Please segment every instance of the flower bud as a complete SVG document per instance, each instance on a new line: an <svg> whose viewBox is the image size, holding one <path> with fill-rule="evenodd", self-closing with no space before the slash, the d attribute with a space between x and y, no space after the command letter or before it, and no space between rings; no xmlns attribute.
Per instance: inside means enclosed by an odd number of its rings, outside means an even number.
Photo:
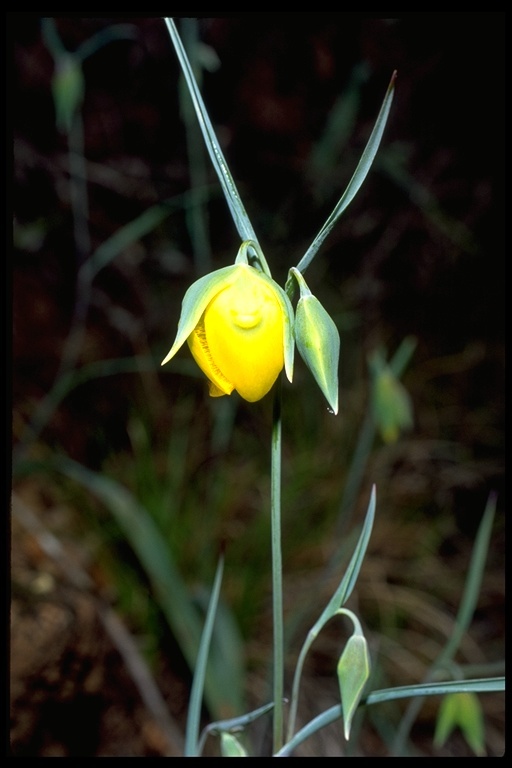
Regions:
<svg viewBox="0 0 512 768"><path fill-rule="evenodd" d="M234 389L248 402L258 401L269 391L283 368L291 382L293 369L293 311L286 293L268 275L245 263L240 262L202 277L190 287L184 297L176 340L162 364L168 362L186 340L197 363L209 380L210 395L214 397L231 394Z"/></svg>
<svg viewBox="0 0 512 768"><path fill-rule="evenodd" d="M58 58L56 69L52 81L52 89L55 106L57 127L63 132L70 132L72 125L73 119L80 108L84 97L84 78L80 62L73 54L67 53Z"/></svg>
<svg viewBox="0 0 512 768"><path fill-rule="evenodd" d="M338 369L340 345L340 339L338 330L333 320L316 297L312 295L301 273L293 267L291 271L297 280L301 294L296 308L295 325L295 337L298 349L301 356L313 375L334 413L338 413Z"/></svg>
<svg viewBox="0 0 512 768"><path fill-rule="evenodd" d="M403 385L393 373L388 365L384 364L377 369L375 374L373 396L373 405L375 420L383 440L387 443L395 443L401 432L410 428L413 422L412 404L409 394Z"/></svg>
<svg viewBox="0 0 512 768"><path fill-rule="evenodd" d="M446 694L443 698L438 715L434 737L434 744L438 749L444 745L454 729L459 728L467 742L477 756L485 756L485 734L483 714L481 704L477 695L471 691Z"/></svg>
<svg viewBox="0 0 512 768"><path fill-rule="evenodd" d="M370 675L370 661L367 641L362 633L356 632L348 640L338 663L337 673L342 705L345 739L349 740L352 720L360 700L366 683Z"/></svg>

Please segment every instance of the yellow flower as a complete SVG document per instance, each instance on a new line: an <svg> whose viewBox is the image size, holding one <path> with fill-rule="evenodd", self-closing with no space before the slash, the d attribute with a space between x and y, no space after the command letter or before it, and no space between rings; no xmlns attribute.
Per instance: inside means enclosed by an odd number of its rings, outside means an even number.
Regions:
<svg viewBox="0 0 512 768"><path fill-rule="evenodd" d="M170 360L186 339L196 363L210 380L209 388L211 397L229 395L234 389L248 402L258 401L269 391L284 367L291 382L293 366L293 311L286 292L266 274L245 263L237 263L199 279L189 289L185 295L176 340L162 364Z"/></svg>

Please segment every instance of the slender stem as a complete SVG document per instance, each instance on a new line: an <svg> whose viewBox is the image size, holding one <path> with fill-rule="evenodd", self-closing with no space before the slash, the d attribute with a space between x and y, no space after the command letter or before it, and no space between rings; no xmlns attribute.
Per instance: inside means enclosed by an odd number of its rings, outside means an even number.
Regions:
<svg viewBox="0 0 512 768"><path fill-rule="evenodd" d="M292 740L294 734L298 705L299 690L304 663L308 652L317 634L310 631L303 645L298 658L294 675L291 698L286 738L286 743Z"/></svg>
<svg viewBox="0 0 512 768"><path fill-rule="evenodd" d="M283 610L282 577L281 532L281 404L282 397L281 390L281 377L279 377L275 390L274 400L271 454L271 521L272 563L273 607L273 628L274 672L273 691L274 710L273 727L273 749L274 753L281 749L283 742L283 681L284 677L283 660Z"/></svg>

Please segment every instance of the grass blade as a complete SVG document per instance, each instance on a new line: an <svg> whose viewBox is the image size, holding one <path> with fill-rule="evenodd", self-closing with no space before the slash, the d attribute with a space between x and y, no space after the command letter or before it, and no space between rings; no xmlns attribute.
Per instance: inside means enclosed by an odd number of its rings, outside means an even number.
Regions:
<svg viewBox="0 0 512 768"><path fill-rule="evenodd" d="M52 464L55 468L85 488L103 503L115 519L150 579L155 597L163 612L170 627L180 646L190 668L194 669L202 633L202 615L191 598L165 538L148 512L128 490L112 479L91 470L65 457L60 457ZM216 660L207 670L204 687L206 704L213 715L221 718L228 712L238 712L243 705L243 672L232 653L228 659L216 643L211 656Z"/></svg>
<svg viewBox="0 0 512 768"><path fill-rule="evenodd" d="M185 757L199 756L198 745L202 706L209 651L218 604L224 565L224 559L222 555L219 560L212 590L204 627L201 638L198 655L195 666L187 719L185 747Z"/></svg>

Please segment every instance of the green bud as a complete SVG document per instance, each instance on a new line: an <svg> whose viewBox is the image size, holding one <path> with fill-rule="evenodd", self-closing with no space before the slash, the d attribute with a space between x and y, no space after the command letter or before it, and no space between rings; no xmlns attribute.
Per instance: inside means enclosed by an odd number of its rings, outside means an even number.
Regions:
<svg viewBox="0 0 512 768"><path fill-rule="evenodd" d="M245 749L236 737L232 734L228 732L221 732L221 752L223 757L249 757Z"/></svg>
<svg viewBox="0 0 512 768"><path fill-rule="evenodd" d="M337 666L337 673L342 705L345 739L349 739L352 720L360 700L365 685L370 675L370 661L367 641L363 635L358 632L352 635L346 644Z"/></svg>
<svg viewBox="0 0 512 768"><path fill-rule="evenodd" d="M406 389L394 374L389 366L382 361L375 365L375 371L373 393L373 408L376 423L382 438L388 444L396 441L402 431L410 428L413 423L413 416L411 399Z"/></svg>
<svg viewBox="0 0 512 768"><path fill-rule="evenodd" d="M460 692L445 695L443 699L438 714L434 738L434 746L439 747L443 746L453 730L459 727L467 743L477 756L485 756L485 741L483 715L479 699L474 692Z"/></svg>
<svg viewBox="0 0 512 768"><path fill-rule="evenodd" d="M56 113L56 122L58 129L66 133L70 131L75 114L80 109L84 94L84 79L82 70L78 59L71 54L66 53L60 56L57 60L56 70L52 82L52 89Z"/></svg>
<svg viewBox="0 0 512 768"><path fill-rule="evenodd" d="M338 330L334 322L316 297L312 295L301 273L293 267L291 271L297 280L301 294L296 308L295 319L295 338L298 350L301 356L313 375L334 413L338 413L338 370L340 346L340 339Z"/></svg>

